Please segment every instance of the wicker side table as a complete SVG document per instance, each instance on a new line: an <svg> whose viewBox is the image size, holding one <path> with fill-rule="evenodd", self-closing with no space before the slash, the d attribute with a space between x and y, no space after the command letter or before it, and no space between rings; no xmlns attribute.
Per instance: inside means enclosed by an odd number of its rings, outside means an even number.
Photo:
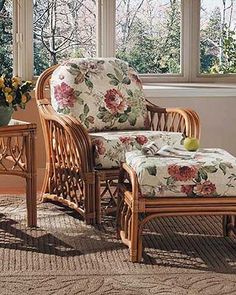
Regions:
<svg viewBox="0 0 236 295"><path fill-rule="evenodd" d="M36 159L35 146L36 124L24 122L16 120L11 120L8 126L0 127L0 175L15 175L26 179L26 196L27 218L27 226L32 227L37 226L37 214L36 179Z"/></svg>

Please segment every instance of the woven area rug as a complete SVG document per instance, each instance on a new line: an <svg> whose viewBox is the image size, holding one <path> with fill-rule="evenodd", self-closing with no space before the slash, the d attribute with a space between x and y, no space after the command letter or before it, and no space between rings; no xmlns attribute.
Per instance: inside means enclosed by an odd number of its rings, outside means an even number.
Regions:
<svg viewBox="0 0 236 295"><path fill-rule="evenodd" d="M38 205L38 229L28 229L25 222L26 214L25 197L0 196L0 294L43 294L125 294L145 294L173 294L177 295L194 294L236 294L236 240L229 238L223 238L221 232L221 218L217 217L166 218L156 219L149 224L145 231L144 239L145 253L144 261L140 264L133 264L128 261L128 248L116 239L114 218L107 218L99 228L85 225L75 213L56 204L44 203Z"/></svg>

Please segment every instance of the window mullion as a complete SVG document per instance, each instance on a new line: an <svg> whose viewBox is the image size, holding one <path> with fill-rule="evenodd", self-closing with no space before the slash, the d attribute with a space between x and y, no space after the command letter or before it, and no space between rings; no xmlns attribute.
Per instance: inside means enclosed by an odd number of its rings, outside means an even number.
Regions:
<svg viewBox="0 0 236 295"><path fill-rule="evenodd" d="M199 34L197 33L199 29L199 24L198 26L200 16L198 12L198 6L200 2L199 0L182 0L183 8L183 28L182 26L183 34L183 46L182 50L183 60L183 70L185 81L190 82L196 77L198 70L198 46Z"/></svg>
<svg viewBox="0 0 236 295"><path fill-rule="evenodd" d="M96 15L96 55L99 57L103 56L102 55L102 22L102 10L101 8L102 0L97 0Z"/></svg>
<svg viewBox="0 0 236 295"><path fill-rule="evenodd" d="M16 0L13 2L14 8L14 16L13 37L14 35L13 42L13 49L14 47L13 56L13 64L14 74L22 78L23 80L32 79L33 75L33 38L32 34L33 24L33 20L32 1L24 0Z"/></svg>
<svg viewBox="0 0 236 295"><path fill-rule="evenodd" d="M116 6L115 4L116 0L99 0L98 5L100 4L100 8L98 6L98 10L100 9L100 21L98 17L98 40L101 44L98 44L98 49L99 47L98 52L99 56L106 57L116 56L115 55L115 10ZM100 36L100 40L99 41L99 36Z"/></svg>
<svg viewBox="0 0 236 295"><path fill-rule="evenodd" d="M191 0L192 2L192 12L191 41L191 73L190 82L192 82L196 81L198 74L199 76L200 62L200 14L201 0Z"/></svg>

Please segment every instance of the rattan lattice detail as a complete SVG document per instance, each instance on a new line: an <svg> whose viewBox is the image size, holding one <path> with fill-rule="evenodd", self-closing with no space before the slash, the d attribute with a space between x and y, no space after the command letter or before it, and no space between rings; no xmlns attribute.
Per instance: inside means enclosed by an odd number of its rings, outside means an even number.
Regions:
<svg viewBox="0 0 236 295"><path fill-rule="evenodd" d="M16 136L12 137L0 137L0 171L18 171L25 172L27 171L26 162L26 158L25 154L26 144L25 137L19 136Z"/></svg>

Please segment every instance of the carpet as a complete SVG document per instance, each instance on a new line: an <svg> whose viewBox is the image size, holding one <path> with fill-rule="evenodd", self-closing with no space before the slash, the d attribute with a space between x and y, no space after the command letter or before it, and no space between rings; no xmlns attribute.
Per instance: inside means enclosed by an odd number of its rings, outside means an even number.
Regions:
<svg viewBox="0 0 236 295"><path fill-rule="evenodd" d="M0 294L41 294L102 294L133 294L137 295L142 294L180 295L191 294L236 294L236 240L222 237L221 217L195 217L161 218L151 221L145 230L144 235L145 256L142 264L134 264L128 261L128 249L116 237L114 217L106 218L100 227L87 226L81 221L76 213L68 209L52 203L43 203L38 205L38 228L32 229L26 227L26 217L25 198L16 196L0 196Z"/></svg>

